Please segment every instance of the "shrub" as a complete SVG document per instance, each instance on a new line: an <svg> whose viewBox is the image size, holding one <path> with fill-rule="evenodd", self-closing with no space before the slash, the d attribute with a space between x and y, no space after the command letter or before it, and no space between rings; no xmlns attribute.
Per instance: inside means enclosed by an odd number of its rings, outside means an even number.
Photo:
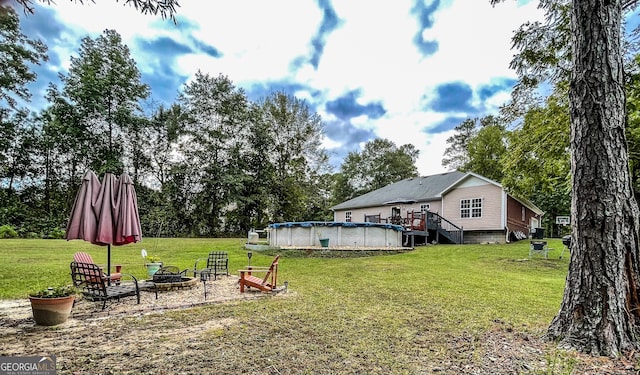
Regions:
<svg viewBox="0 0 640 375"><path fill-rule="evenodd" d="M0 238L15 238L19 237L17 232L12 226L7 224L8 225L4 225L0 226Z"/></svg>
<svg viewBox="0 0 640 375"><path fill-rule="evenodd" d="M65 235L65 230L58 228L53 228L49 233L48 237L52 239L63 239Z"/></svg>

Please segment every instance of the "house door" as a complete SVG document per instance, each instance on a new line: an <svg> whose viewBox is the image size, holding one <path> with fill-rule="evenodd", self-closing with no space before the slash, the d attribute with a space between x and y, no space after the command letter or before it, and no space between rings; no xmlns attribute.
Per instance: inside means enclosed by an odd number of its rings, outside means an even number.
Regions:
<svg viewBox="0 0 640 375"><path fill-rule="evenodd" d="M400 207L392 207L391 214L391 223L398 225L402 224L401 211Z"/></svg>
<svg viewBox="0 0 640 375"><path fill-rule="evenodd" d="M536 228L539 228L539 222L538 218L532 217L530 220L530 234L534 236L535 237ZM542 238L541 236L540 238Z"/></svg>

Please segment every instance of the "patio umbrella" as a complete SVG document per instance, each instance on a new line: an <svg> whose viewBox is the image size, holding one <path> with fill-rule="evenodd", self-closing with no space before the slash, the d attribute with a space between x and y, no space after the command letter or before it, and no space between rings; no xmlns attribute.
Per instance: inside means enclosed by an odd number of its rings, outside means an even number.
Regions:
<svg viewBox="0 0 640 375"><path fill-rule="evenodd" d="M93 208L97 218L97 227L95 239L93 243L105 245L109 245L113 243L116 224L115 220L117 208L117 181L114 175L110 173L106 173L103 179L98 197L94 203Z"/></svg>
<svg viewBox="0 0 640 375"><path fill-rule="evenodd" d="M70 218L66 228L65 237L67 240L76 239L83 239L93 243L95 238L97 227L97 219L93 209L94 202L96 201L100 190L100 183L97 177L91 170L84 175L83 180L74 202L71 212Z"/></svg>
<svg viewBox="0 0 640 375"><path fill-rule="evenodd" d="M137 197L132 181L128 175L123 174L118 181L118 197L116 215L116 229L114 241L114 245L123 245L140 241L142 237L142 233L137 204Z"/></svg>
<svg viewBox="0 0 640 375"><path fill-rule="evenodd" d="M93 172L87 172L76 197L67 228L66 240L81 239L97 245L107 246L107 275L110 275L111 257L111 245L117 246L140 241L142 238L142 234L137 205L137 198L132 181L125 173L118 179L111 173L106 173L101 184Z"/></svg>

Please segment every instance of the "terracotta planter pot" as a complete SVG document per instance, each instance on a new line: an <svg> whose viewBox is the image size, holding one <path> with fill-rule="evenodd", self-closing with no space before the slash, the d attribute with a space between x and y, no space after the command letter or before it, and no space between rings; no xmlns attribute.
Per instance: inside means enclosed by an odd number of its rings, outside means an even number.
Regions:
<svg viewBox="0 0 640 375"><path fill-rule="evenodd" d="M34 319L37 325L51 326L60 324L66 321L70 315L75 297L73 296L50 298L29 297L31 304Z"/></svg>

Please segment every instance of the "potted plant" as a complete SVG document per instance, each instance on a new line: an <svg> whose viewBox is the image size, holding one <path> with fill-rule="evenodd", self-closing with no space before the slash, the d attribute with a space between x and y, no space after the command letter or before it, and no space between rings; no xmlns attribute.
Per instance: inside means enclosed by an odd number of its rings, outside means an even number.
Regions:
<svg viewBox="0 0 640 375"><path fill-rule="evenodd" d="M154 277L152 276L161 268L163 264L158 256L150 255L148 255L145 249L142 249L141 253L143 258L145 259L145 267L146 265L148 275L150 279Z"/></svg>
<svg viewBox="0 0 640 375"><path fill-rule="evenodd" d="M61 286L57 287L51 287L29 294L34 320L38 325L51 326L60 324L66 321L70 315L75 299L75 290L70 286Z"/></svg>

